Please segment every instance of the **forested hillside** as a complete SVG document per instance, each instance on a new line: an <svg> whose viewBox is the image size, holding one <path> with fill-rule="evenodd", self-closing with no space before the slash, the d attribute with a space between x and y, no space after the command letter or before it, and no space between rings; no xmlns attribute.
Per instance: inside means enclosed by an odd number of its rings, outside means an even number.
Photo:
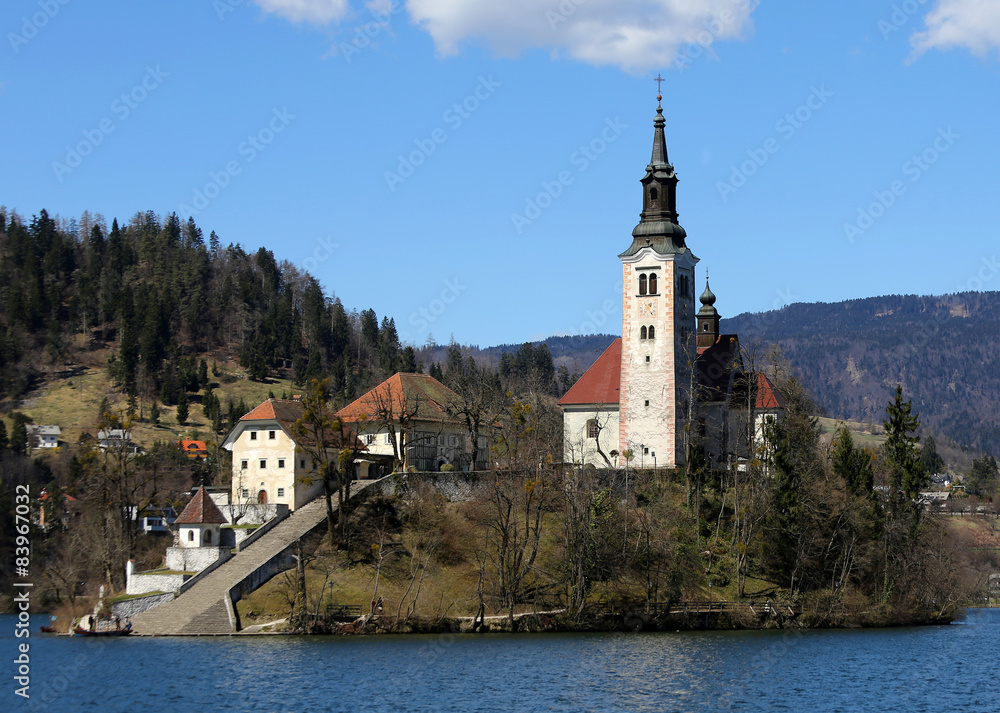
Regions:
<svg viewBox="0 0 1000 713"><path fill-rule="evenodd" d="M150 211L136 213L126 225L84 212L80 219L55 220L44 209L27 221L0 207L0 410L14 411L29 392L78 373L85 366L107 368L118 405L142 415L158 405L175 406L195 400L208 407L216 434L242 414L212 400L209 371L236 372L256 382L281 377L303 386L314 378L331 377L336 401L345 403L396 371L429 372L441 378L466 368L459 345L414 347L400 344L394 320L368 309L348 309L336 298L326 294L316 278L262 247L251 254L232 241L225 246L213 231L206 238L198 224L171 214L162 219ZM555 397L573 381L568 369L557 374L548 347L526 344L486 359L504 383Z"/></svg>
<svg viewBox="0 0 1000 713"><path fill-rule="evenodd" d="M1000 352L996 346L1000 333L1000 292L968 292L943 296L892 295L836 303L794 304L777 311L741 315L723 321L723 331L740 333L744 348L759 343L775 343L830 416L880 423L885 401L900 382L926 427L971 448L1000 454Z"/></svg>

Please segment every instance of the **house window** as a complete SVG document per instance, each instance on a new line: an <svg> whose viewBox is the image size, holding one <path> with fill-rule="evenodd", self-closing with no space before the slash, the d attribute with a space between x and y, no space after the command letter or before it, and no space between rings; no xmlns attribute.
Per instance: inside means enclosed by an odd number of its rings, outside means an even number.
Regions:
<svg viewBox="0 0 1000 713"><path fill-rule="evenodd" d="M241 489L241 494L243 498L248 498L249 496L249 490L244 488L245 489Z"/></svg>
<svg viewBox="0 0 1000 713"><path fill-rule="evenodd" d="M596 439L599 434L599 429L598 424L596 419L589 419L587 422L587 437Z"/></svg>
<svg viewBox="0 0 1000 713"><path fill-rule="evenodd" d="M281 469L285 468L285 459L278 459L277 464L277 468Z"/></svg>
<svg viewBox="0 0 1000 713"><path fill-rule="evenodd" d="M257 440L257 432L251 429L250 434L250 440Z"/></svg>
<svg viewBox="0 0 1000 713"><path fill-rule="evenodd" d="M393 443L392 434L386 432L385 437L385 444L388 445L392 445Z"/></svg>
<svg viewBox="0 0 1000 713"><path fill-rule="evenodd" d="M643 340L647 339L647 330L646 326L642 326L640 332L640 339Z"/></svg>
<svg viewBox="0 0 1000 713"><path fill-rule="evenodd" d="M639 276L639 295L647 295L647 275L644 273Z"/></svg>
<svg viewBox="0 0 1000 713"><path fill-rule="evenodd" d="M188 530L188 541L194 541L194 534L193 530Z"/></svg>
<svg viewBox="0 0 1000 713"><path fill-rule="evenodd" d="M648 363L652 362L651 361L651 357L647 355L645 358L645 362Z"/></svg>
<svg viewBox="0 0 1000 713"><path fill-rule="evenodd" d="M277 491L277 496L280 497L284 497L284 488L278 488Z"/></svg>
<svg viewBox="0 0 1000 713"><path fill-rule="evenodd" d="M645 447L643 449L643 453L644 455L648 455L649 453L649 449Z"/></svg>
<svg viewBox="0 0 1000 713"><path fill-rule="evenodd" d="M270 429L269 434L269 440L274 440L276 437L276 431Z"/></svg>
<svg viewBox="0 0 1000 713"><path fill-rule="evenodd" d="M655 274L649 274L648 284L649 294L653 295L657 293L657 278Z"/></svg>
<svg viewBox="0 0 1000 713"><path fill-rule="evenodd" d="M647 408L650 404L649 400L645 400L644 403L644 404Z"/></svg>
<svg viewBox="0 0 1000 713"><path fill-rule="evenodd" d="M259 468L262 469L266 469L267 465L267 463L266 459L260 459L259 464Z"/></svg>
<svg viewBox="0 0 1000 713"><path fill-rule="evenodd" d="M241 470L246 470L248 467L248 460L241 460Z"/></svg>
<svg viewBox="0 0 1000 713"><path fill-rule="evenodd" d="M305 461L304 459L300 459L300 468L303 469L305 468Z"/></svg>
<svg viewBox="0 0 1000 713"><path fill-rule="evenodd" d="M648 338L650 339L654 339L655 337L655 327L651 325L648 329Z"/></svg>
<svg viewBox="0 0 1000 713"><path fill-rule="evenodd" d="M375 434L364 434L364 441L365 445L372 445L375 440Z"/></svg>

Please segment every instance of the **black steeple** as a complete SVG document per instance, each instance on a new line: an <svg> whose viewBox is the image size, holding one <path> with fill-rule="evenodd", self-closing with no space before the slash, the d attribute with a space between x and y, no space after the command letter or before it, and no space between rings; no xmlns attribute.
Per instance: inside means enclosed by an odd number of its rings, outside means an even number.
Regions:
<svg viewBox="0 0 1000 713"><path fill-rule="evenodd" d="M718 341L720 316L714 305L716 297L710 289L707 274L706 276L706 287L699 299L702 305L697 314L697 348L704 348L713 346Z"/></svg>
<svg viewBox="0 0 1000 713"><path fill-rule="evenodd" d="M661 104L662 95L657 94L658 104L654 121L654 136L651 160L646 169L646 175L640 180L643 187L643 206L639 223L632 232L633 244L621 257L634 254L643 247L650 246L660 254L679 253L684 252L686 235L684 229L679 225L676 204L676 188L678 180L673 167L669 162L665 137L665 121Z"/></svg>

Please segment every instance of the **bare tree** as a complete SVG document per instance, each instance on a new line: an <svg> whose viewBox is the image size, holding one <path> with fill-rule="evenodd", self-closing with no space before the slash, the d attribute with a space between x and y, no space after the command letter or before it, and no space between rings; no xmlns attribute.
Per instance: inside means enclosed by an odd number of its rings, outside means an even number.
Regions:
<svg viewBox="0 0 1000 713"><path fill-rule="evenodd" d="M343 421L337 417L331 401L333 391L331 380L312 380L308 393L302 399L304 410L302 416L292 424L291 430L299 446L311 457L312 472L305 478L318 478L322 484L326 505L328 535L332 541L336 528L335 523L339 521L340 535L346 537L345 503L349 497L350 481L353 475L353 461L362 446ZM338 517L335 517L332 500L335 490L338 496Z"/></svg>
<svg viewBox="0 0 1000 713"><path fill-rule="evenodd" d="M480 450L480 439L485 434L493 434L501 415L507 407L508 396L502 389L498 376L487 367L479 367L473 358L469 357L461 370L455 369L449 371L448 385L458 396L458 401L444 405L447 412L462 422L469 440L469 448L468 461L472 470L478 470L488 465L488 450Z"/></svg>

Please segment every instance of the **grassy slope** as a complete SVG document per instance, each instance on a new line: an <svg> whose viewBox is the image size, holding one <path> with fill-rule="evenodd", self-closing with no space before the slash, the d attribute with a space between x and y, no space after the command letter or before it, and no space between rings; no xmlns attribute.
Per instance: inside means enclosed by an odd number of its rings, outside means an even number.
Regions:
<svg viewBox="0 0 1000 713"><path fill-rule="evenodd" d="M846 425L851 432L855 446L877 449L885 441L884 430L880 424L874 424L820 417L819 422L822 436L826 442L832 440L834 433L841 424Z"/></svg>
<svg viewBox="0 0 1000 713"><path fill-rule="evenodd" d="M81 434L87 432L95 436L98 429L98 410L102 399L106 397L114 404L125 406L125 397L115 392L108 376L107 369L91 366L83 373L72 378L54 379L29 396L19 410L32 418L35 424L58 425L62 428L61 441L74 445ZM132 437L138 444L149 447L153 442L188 438L211 439L211 425L202 413L200 395L189 394L189 415L186 424L182 426L176 422L176 407L160 405L160 425L154 425L146 421L135 423ZM215 390L224 410L230 397L236 404L242 398L250 409L265 400L271 391L276 395L297 393L297 388L288 379L269 379L267 383L254 382L241 377L240 372L227 375L236 379L230 382L225 371L220 378L210 377L211 383L219 385ZM142 415L148 420L150 402L143 402Z"/></svg>

